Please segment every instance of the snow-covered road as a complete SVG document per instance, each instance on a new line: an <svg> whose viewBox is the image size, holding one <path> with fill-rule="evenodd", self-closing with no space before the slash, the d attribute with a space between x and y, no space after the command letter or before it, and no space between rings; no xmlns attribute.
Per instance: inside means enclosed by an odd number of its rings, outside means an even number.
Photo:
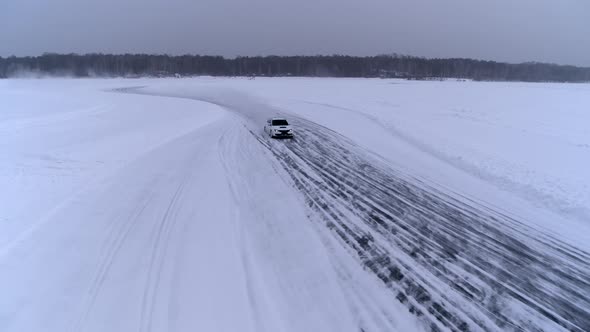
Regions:
<svg viewBox="0 0 590 332"><path fill-rule="evenodd" d="M304 331L419 330L420 326L400 304L390 303L379 280L367 274L339 247L327 248L331 240L323 239L309 219L302 199L289 185L289 176L244 125L244 119L215 105L196 101L105 92L73 88L66 82L68 93L78 93L73 97L66 94L53 105L47 100L48 113L12 117L4 121L2 177L2 240L0 244L0 331ZM71 110L63 109L69 98L81 100L80 104L110 102L86 112L86 105L73 105ZM21 96L11 96L19 103L27 103Z"/></svg>
<svg viewBox="0 0 590 332"><path fill-rule="evenodd" d="M298 189L304 194L309 205L350 251L355 254L366 268L376 274L391 290L391 295L407 306L410 311L428 321L433 330L493 330L492 325L504 330L560 330L584 331L590 326L590 280L590 255L541 232L537 232L519 221L463 197L459 199L423 182L392 169L340 135L306 120L298 119L298 141L289 142L283 147L269 146L291 175Z"/></svg>
<svg viewBox="0 0 590 332"><path fill-rule="evenodd" d="M124 81L83 82L80 86L57 80L50 84L37 81L0 82L6 107L13 108L0 116L1 147L0 172L2 206L0 219L0 331L411 331L590 330L590 254L571 242L507 211L411 173L351 139L300 114L266 101L243 89L200 82L197 87L146 80L130 84ZM277 114L287 115L296 124L296 140L271 140L260 131L264 119Z"/></svg>
<svg viewBox="0 0 590 332"><path fill-rule="evenodd" d="M505 330L554 330L562 328L581 331L590 326L590 283L587 278L590 274L590 255L548 235L534 230L518 220L453 193L447 194L429 184L393 169L384 161L330 129L291 114L286 115L294 121L298 134L295 140L284 142L269 142L257 126L264 119L282 111L238 93L225 91L221 100L217 95L188 94L183 97L218 104L244 118L246 127L279 161L318 218L364 266L382 280L391 289L391 296L407 306L409 311L426 320L433 330L488 330L495 326Z"/></svg>

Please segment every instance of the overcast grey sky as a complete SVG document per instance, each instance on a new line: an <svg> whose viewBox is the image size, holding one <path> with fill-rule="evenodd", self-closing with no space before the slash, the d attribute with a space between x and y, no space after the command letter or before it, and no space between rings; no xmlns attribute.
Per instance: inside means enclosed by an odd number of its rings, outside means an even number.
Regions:
<svg viewBox="0 0 590 332"><path fill-rule="evenodd" d="M590 0L306 0L0 0L0 56L19 55L38 55L44 52L77 53L97 52L114 53L134 52L180 54L188 53L217 54L226 56L245 55L333 54L372 55L394 52L429 57L468 57L512 62L537 61L590 66Z"/></svg>

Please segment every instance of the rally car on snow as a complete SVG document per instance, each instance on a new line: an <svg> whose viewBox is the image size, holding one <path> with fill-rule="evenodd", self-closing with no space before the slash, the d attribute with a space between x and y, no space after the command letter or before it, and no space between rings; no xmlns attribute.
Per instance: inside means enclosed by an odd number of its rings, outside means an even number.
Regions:
<svg viewBox="0 0 590 332"><path fill-rule="evenodd" d="M286 119L282 118L272 118L268 119L264 127L264 131L272 138L278 138L282 137L287 138L292 138L294 134L293 135L293 130L291 126Z"/></svg>

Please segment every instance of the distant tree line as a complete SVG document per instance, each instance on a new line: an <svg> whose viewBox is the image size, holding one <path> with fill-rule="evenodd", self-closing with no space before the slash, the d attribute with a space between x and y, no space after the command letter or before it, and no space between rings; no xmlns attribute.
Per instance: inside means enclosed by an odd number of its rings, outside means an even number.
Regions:
<svg viewBox="0 0 590 332"><path fill-rule="evenodd" d="M515 64L459 58L437 59L399 55L387 55L360 57L338 55L298 56L263 56L228 58L217 56L185 55L178 56L137 54L123 54L119 55L107 54L61 54L47 53L40 56L0 58L0 78L5 78L29 75L38 76L49 75L83 77L132 77L151 76L155 77L204 75L221 76L302 76L325 77L377 77L419 79L453 78L498 81L565 82L590 82L590 68L531 62Z"/></svg>

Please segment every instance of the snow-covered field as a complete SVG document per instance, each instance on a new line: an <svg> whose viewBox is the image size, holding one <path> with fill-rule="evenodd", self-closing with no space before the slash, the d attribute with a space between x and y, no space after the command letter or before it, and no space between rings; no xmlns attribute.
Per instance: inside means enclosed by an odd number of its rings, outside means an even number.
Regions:
<svg viewBox="0 0 590 332"><path fill-rule="evenodd" d="M590 330L590 130L590 85L456 82L413 82L393 80L284 78L280 79L204 78L182 79L87 79L0 80L0 327L0 331L368 331L569 329L576 331ZM283 114L295 122L297 137L292 141L272 141L261 132L264 118Z"/></svg>

